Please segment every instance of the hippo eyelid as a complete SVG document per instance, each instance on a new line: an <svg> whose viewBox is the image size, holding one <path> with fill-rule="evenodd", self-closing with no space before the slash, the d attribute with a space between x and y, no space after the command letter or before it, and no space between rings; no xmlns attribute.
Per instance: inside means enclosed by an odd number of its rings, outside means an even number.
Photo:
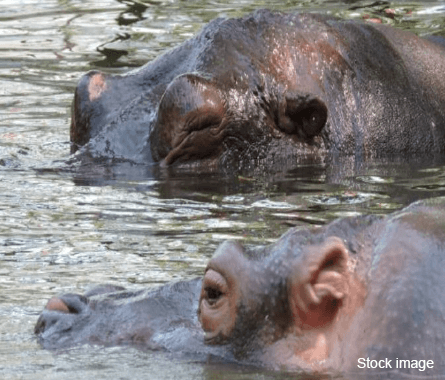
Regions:
<svg viewBox="0 0 445 380"><path fill-rule="evenodd" d="M204 298L210 307L217 307L219 302L228 292L228 285L226 280L220 273L215 271L216 270L208 269L204 277L203 289L204 291Z"/></svg>
<svg viewBox="0 0 445 380"><path fill-rule="evenodd" d="M214 112L209 112L205 110L200 110L198 111L194 111L192 116L191 114L188 120L186 129L189 131L197 131L206 129L220 125L222 121L222 116Z"/></svg>

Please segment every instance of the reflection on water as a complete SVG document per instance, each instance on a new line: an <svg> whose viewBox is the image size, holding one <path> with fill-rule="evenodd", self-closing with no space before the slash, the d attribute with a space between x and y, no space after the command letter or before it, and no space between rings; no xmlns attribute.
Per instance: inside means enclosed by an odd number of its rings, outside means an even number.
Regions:
<svg viewBox="0 0 445 380"><path fill-rule="evenodd" d="M265 5L263 1L125 1L25 0L17 1L3 0L0 6L0 185L0 377L6 379L148 378L173 379L260 379L297 378L294 374L225 366L220 364L204 365L184 360L171 360L168 354L144 352L129 348L82 347L60 353L41 350L31 333L38 314L48 298L60 292L84 292L89 286L100 283L111 283L136 288L199 275L219 243L227 239L236 239L247 245L271 242L292 226L321 225L341 216L369 213L388 213L418 199L445 194L445 163L439 159L378 161L365 163L343 160L297 167L285 166L276 172L206 173L198 175L186 171L168 170L124 164L113 167L95 166L72 172L61 169L69 153L68 133L70 104L76 82L82 73L96 67L115 73L124 72L126 67L138 66L194 34L211 18L238 16ZM355 18L372 17L420 33L443 33L444 5L439 1L423 2L416 6L409 2L370 2L312 1L267 2L268 7L285 10L318 10Z"/></svg>

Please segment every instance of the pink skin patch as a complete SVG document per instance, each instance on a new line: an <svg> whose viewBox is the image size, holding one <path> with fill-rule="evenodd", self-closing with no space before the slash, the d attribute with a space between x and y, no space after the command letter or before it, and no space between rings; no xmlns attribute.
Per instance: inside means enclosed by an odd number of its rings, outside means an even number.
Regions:
<svg viewBox="0 0 445 380"><path fill-rule="evenodd" d="M65 303L60 299L57 297L52 297L48 302L45 308L48 310L58 311L62 312L69 313L69 310Z"/></svg>
<svg viewBox="0 0 445 380"><path fill-rule="evenodd" d="M103 74L99 73L94 75L90 78L90 80L88 85L89 101L93 101L99 98L103 92L107 89L107 86Z"/></svg>

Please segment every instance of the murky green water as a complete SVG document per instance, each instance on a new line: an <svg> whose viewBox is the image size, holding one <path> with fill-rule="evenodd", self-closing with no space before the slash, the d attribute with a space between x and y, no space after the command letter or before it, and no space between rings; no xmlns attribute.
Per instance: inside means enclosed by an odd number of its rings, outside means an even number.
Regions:
<svg viewBox="0 0 445 380"><path fill-rule="evenodd" d="M43 0L1 0L0 9L0 379L11 379L271 379L296 378L296 375L220 365L207 365L171 358L168 354L143 352L130 348L107 348L86 346L59 353L42 350L32 335L33 326L47 299L56 293L85 291L89 286L100 283L113 283L133 288L156 285L201 274L206 262L221 241L236 238L247 244L263 244L274 240L290 227L322 224L340 216L368 213L387 213L418 199L445 194L445 162L426 160L379 162L363 165L347 161L328 167L318 165L289 168L272 176L253 173L220 178L217 174L198 176L187 173L161 173L159 177L122 167L111 175L105 170L86 176L47 170L69 156L69 109L76 82L83 73L93 68L118 73L142 64L196 33L203 24L216 17L233 17L261 7L289 10L317 10L355 18L372 17L422 34L445 33L445 4L441 1L378 3L346 1L223 1ZM387 7L395 10L395 18L384 11Z"/></svg>

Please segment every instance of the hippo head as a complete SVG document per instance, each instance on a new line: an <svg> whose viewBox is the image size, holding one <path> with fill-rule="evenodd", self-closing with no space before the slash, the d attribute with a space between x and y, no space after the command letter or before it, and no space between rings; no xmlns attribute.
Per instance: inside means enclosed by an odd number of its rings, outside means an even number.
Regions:
<svg viewBox="0 0 445 380"><path fill-rule="evenodd" d="M72 153L81 148L94 157L122 158L140 162L155 161L165 165L205 162L205 165L250 162L258 159L277 160L281 158L292 160L307 156L314 156L326 150L324 132L328 123L328 103L323 76L330 64L339 67L339 55L321 31L328 27L313 16L275 14L268 11L261 11L241 19L215 20L202 29L200 34L134 72L124 76L90 72L81 79L76 89L71 128ZM307 29L308 22L313 26Z"/></svg>
<svg viewBox="0 0 445 380"><path fill-rule="evenodd" d="M403 378L407 375L443 375L445 367L444 343L445 295L443 291L445 275L445 197L416 203L388 217L364 216L341 219L317 229L291 229L275 243L265 247L245 248L234 242L223 242L209 262L203 277L164 285L157 289L129 291L113 286L101 286L83 295L67 294L51 299L37 321L35 332L44 348L57 349L87 343L114 345L132 344L147 349L162 349L188 355L202 354L205 361L214 358L274 368L320 373L333 372L351 373L351 378L361 377L356 369L368 370L379 378ZM392 375L380 371L385 368L392 372L398 359L410 365ZM362 366L366 357L379 364L379 368ZM434 363L428 369L419 361ZM386 366L391 361L394 367Z"/></svg>
<svg viewBox="0 0 445 380"><path fill-rule="evenodd" d="M216 19L205 26L199 34L139 69L124 75L109 75L92 71L81 79L76 89L71 129L72 152L84 145L93 158L107 157L142 163L159 162L166 165L191 163L195 166L230 168L237 167L282 167L287 163L291 164L323 159L330 155L354 155L359 158L386 154L443 153L445 144L443 83L442 76L443 48L412 35L381 27L312 14L284 14L261 10L239 19Z"/></svg>
<svg viewBox="0 0 445 380"><path fill-rule="evenodd" d="M267 12L259 12L250 17L213 22L205 28L196 43L200 48L191 71L175 77L168 84L160 100L156 120L152 129L150 146L154 160L168 164L208 159L222 164L229 161L240 162L265 158L271 160L278 157L296 158L325 149L324 140L321 136L328 119L327 101L322 81L323 69L333 61L334 49L329 48L320 32L320 25L313 30L306 28L300 17L290 16L281 26L280 15Z"/></svg>
<svg viewBox="0 0 445 380"><path fill-rule="evenodd" d="M251 255L236 243L225 243L217 251L207 267L203 281L198 313L205 334L205 341L209 344L230 344L234 349L235 355L277 367L295 368L313 371L321 369L318 364L322 362L326 369L326 361L335 357L338 346L338 337L343 336L345 327L363 303L365 293L363 284L357 279L350 269L351 263L347 249L339 238L329 238L326 242L301 249L288 250L289 239L285 239L280 247L275 247L273 256ZM339 365L328 363L334 368Z"/></svg>

